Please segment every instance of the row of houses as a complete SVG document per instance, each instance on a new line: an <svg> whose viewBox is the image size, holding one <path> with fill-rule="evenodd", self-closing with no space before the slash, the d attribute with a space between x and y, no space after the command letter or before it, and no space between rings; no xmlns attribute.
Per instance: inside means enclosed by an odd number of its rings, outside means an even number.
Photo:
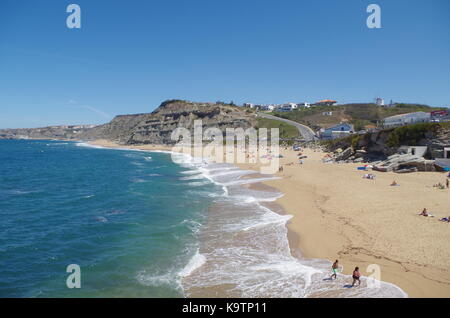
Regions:
<svg viewBox="0 0 450 318"><path fill-rule="evenodd" d="M435 122L441 122L450 121L450 110L436 110L438 111L433 111L429 113L425 112L416 112L404 114L397 115L388 117L383 120L382 125L383 128L389 128L398 127L410 124L418 123Z"/></svg>
<svg viewBox="0 0 450 318"><path fill-rule="evenodd" d="M270 111L287 112L302 108L308 108L318 106L333 106L337 104L337 101L328 99L325 99L312 104L308 102L296 103L291 103L291 102L280 104L267 104L263 105L248 103L244 103L244 107L247 107L253 109L257 109L261 111Z"/></svg>

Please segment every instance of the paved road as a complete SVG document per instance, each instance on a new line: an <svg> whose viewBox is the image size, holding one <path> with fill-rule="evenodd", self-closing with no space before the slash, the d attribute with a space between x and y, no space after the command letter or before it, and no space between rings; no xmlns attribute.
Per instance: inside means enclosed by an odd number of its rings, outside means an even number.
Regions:
<svg viewBox="0 0 450 318"><path fill-rule="evenodd" d="M316 140L318 139L314 131L309 127L298 123L291 120L286 119L263 113L258 112L257 115L264 118L282 121L294 126L298 129L300 133L306 141L311 141Z"/></svg>

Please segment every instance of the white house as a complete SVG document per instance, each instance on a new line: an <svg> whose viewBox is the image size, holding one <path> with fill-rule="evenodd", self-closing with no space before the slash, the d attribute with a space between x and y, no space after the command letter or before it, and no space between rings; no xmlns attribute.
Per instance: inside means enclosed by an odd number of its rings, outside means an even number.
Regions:
<svg viewBox="0 0 450 318"><path fill-rule="evenodd" d="M322 139L334 139L347 136L353 133L354 131L354 126L350 124L346 123L340 123L340 124L330 127L326 129L322 129L320 132L320 135Z"/></svg>
<svg viewBox="0 0 450 318"><path fill-rule="evenodd" d="M424 157L427 151L428 147L426 146L401 146L400 148L399 146L398 152L401 154L408 154L414 156L420 157Z"/></svg>
<svg viewBox="0 0 450 318"><path fill-rule="evenodd" d="M297 106L301 108L310 108L311 106L311 104L307 102L301 102L303 103L298 103Z"/></svg>
<svg viewBox="0 0 450 318"><path fill-rule="evenodd" d="M252 109L255 108L255 105L251 103L244 103L243 105L245 106L243 107L252 108Z"/></svg>
<svg viewBox="0 0 450 318"><path fill-rule="evenodd" d="M278 111L283 112L288 112L298 108L297 104L293 103L284 103L278 107Z"/></svg>
<svg viewBox="0 0 450 318"><path fill-rule="evenodd" d="M420 112L413 112L415 113L410 113L398 115L393 116L385 118L383 121L383 126L387 128L396 127L397 127L410 124L417 123L429 122L431 117L430 113Z"/></svg>
<svg viewBox="0 0 450 318"><path fill-rule="evenodd" d="M377 106L384 106L384 99L380 97L377 97L375 100Z"/></svg>

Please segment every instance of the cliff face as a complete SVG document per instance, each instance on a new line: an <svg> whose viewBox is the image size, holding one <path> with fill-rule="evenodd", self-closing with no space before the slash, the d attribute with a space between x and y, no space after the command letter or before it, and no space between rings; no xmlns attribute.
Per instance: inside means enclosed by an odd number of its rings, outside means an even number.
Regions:
<svg viewBox="0 0 450 318"><path fill-rule="evenodd" d="M342 149L351 148L355 151L364 151L366 157L386 157L397 153L398 148L403 145L410 146L427 146L428 150L425 157L432 159L442 157L444 147L450 147L450 123L421 123L392 129L388 129L362 135L354 135L343 138L325 142L326 149L330 151L334 151L340 148Z"/></svg>
<svg viewBox="0 0 450 318"><path fill-rule="evenodd" d="M19 132L24 137L34 138L65 139L80 139L85 140L104 139L116 142L124 145L131 144L173 144L176 142L171 139L171 135L174 130L179 127L183 127L193 132L194 120L202 120L203 130L211 127L215 127L225 131L226 128L243 128L245 129L256 126L256 119L254 114L248 112L244 109L236 106L207 103L195 103L191 102L174 100L162 103L153 113L117 116L109 123L80 131L75 134L61 134L58 130L45 128L26 130L16 130L14 136L19 136ZM0 138L8 133L0 131ZM39 130L45 130L49 132L43 135ZM19 137L11 137L11 132L9 132L10 139Z"/></svg>

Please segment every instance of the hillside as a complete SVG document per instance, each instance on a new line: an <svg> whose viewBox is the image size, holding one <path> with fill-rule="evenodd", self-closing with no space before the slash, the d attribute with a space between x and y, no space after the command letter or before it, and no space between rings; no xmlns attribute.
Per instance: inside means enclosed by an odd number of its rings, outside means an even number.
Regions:
<svg viewBox="0 0 450 318"><path fill-rule="evenodd" d="M300 109L289 112L274 112L273 115L295 121L308 126L316 130L329 127L342 122L348 122L354 125L357 131L376 126L377 122L387 117L395 115L420 111L427 112L444 108L432 107L426 105L412 104L398 104L394 107L388 107L378 106L374 104L354 104L348 104L333 106L318 106L305 109ZM325 112L332 112L331 116L322 114Z"/></svg>
<svg viewBox="0 0 450 318"><path fill-rule="evenodd" d="M192 131L195 120L202 120L203 130L212 127L220 128L223 132L227 128L242 128L257 127L255 114L237 106L220 103L198 103L180 100L169 100L164 102L152 113L148 113L116 116L111 122L88 129L80 129L75 133L71 133L64 126L29 129L18 129L0 130L0 139L13 138L56 139L69 139L86 140L105 139L125 145L136 144L174 144L175 140L171 140L171 134L177 127L183 127Z"/></svg>

